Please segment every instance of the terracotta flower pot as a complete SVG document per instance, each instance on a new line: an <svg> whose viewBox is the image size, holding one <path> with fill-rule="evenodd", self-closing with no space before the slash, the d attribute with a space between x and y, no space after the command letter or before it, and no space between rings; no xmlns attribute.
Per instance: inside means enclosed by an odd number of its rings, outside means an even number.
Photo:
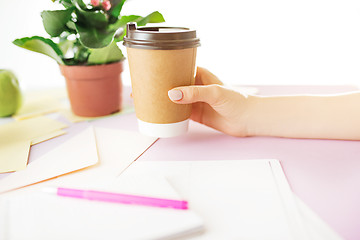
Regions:
<svg viewBox="0 0 360 240"><path fill-rule="evenodd" d="M122 88L121 73L123 70L123 61L114 63L101 65L81 66L73 66L59 65L62 75L65 77L68 94L73 113L79 116L92 117L104 116L121 110Z"/></svg>

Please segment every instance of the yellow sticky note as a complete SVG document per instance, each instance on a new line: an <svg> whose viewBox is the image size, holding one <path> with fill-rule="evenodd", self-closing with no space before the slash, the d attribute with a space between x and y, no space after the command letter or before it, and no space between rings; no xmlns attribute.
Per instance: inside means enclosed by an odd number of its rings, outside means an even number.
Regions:
<svg viewBox="0 0 360 240"><path fill-rule="evenodd" d="M43 115L49 113L58 111L64 107L64 102L68 102L66 90L65 88L57 88L53 89L34 90L26 92L24 98L24 104L14 116L13 114L13 118L17 120L23 120L25 119Z"/></svg>
<svg viewBox="0 0 360 240"><path fill-rule="evenodd" d="M135 111L133 106L124 106L121 111L106 116L98 117L83 117L75 115L71 110L72 109L64 109L60 111L63 116L68 120L73 123L77 123L78 122L95 120L101 118L112 116L121 115L134 112Z"/></svg>
<svg viewBox="0 0 360 240"><path fill-rule="evenodd" d="M0 125L0 147L4 143L14 142L24 140L31 140L61 129L67 127L67 125L61 122L54 120L50 118L41 116L42 117L37 117L21 121L11 122L7 124Z"/></svg>
<svg viewBox="0 0 360 240"><path fill-rule="evenodd" d="M37 117L21 121L8 123L0 126L0 173L20 170L26 167L28 160L29 148L31 143L38 143L59 135L64 133L57 132L61 129L66 127L67 125L61 122L45 117Z"/></svg>
<svg viewBox="0 0 360 240"><path fill-rule="evenodd" d="M44 89L40 89L28 91L25 94L26 99L33 100L45 99L49 99L49 98L62 100L63 99L67 99L67 92L65 87L58 87L60 88L56 88L48 89L49 88Z"/></svg>
<svg viewBox="0 0 360 240"><path fill-rule="evenodd" d="M48 134L42 136L31 140L31 145L34 145L45 141L56 137L62 135L66 133L66 131L61 130L57 130L59 131L52 132Z"/></svg>
<svg viewBox="0 0 360 240"><path fill-rule="evenodd" d="M22 120L50 113L55 112L61 109L62 105L60 101L56 99L49 98L47 99L42 99L38 100L26 101L25 102L24 106L20 108L20 110L12 117L17 120Z"/></svg>
<svg viewBox="0 0 360 240"><path fill-rule="evenodd" d="M30 146L30 141L23 141L13 142L6 144L1 144L0 147L0 173L9 172L25 169L28 161L28 157Z"/></svg>

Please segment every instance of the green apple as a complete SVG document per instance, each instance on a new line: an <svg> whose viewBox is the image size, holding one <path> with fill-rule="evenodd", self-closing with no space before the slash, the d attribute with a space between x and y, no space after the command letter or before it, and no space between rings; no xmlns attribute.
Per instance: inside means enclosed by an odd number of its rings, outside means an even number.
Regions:
<svg viewBox="0 0 360 240"><path fill-rule="evenodd" d="M11 70L1 69L0 70L0 117L5 117L13 115L21 106L22 102L22 95L17 77L15 75Z"/></svg>

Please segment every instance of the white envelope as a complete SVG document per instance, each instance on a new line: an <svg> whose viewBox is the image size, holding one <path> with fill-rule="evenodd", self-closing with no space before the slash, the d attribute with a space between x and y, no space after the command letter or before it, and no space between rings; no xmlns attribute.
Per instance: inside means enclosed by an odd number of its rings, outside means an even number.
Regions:
<svg viewBox="0 0 360 240"><path fill-rule="evenodd" d="M15 172L0 180L0 193L12 190L26 186L46 180L71 172L88 167L97 163L98 159L95 137L93 128L92 127L85 130L41 157L29 163L26 169Z"/></svg>
<svg viewBox="0 0 360 240"><path fill-rule="evenodd" d="M158 138L148 137L136 132L113 129L99 128L95 128L90 127L38 159L31 162L25 170L10 174L4 178L0 179L0 193L12 190L50 179L52 180L45 184L55 184L64 186L69 185L75 187L82 187L92 183L92 186L102 186L118 176L133 162L155 142ZM95 139L94 128L96 134Z"/></svg>
<svg viewBox="0 0 360 240"><path fill-rule="evenodd" d="M137 132L114 129L101 128L95 127L96 143L100 160L97 164L81 171L78 171L68 175L53 180L50 184L58 186L77 188L85 188L89 187L94 188L98 187L103 189L105 187L112 184L112 182L140 156L157 140L157 138L145 136Z"/></svg>

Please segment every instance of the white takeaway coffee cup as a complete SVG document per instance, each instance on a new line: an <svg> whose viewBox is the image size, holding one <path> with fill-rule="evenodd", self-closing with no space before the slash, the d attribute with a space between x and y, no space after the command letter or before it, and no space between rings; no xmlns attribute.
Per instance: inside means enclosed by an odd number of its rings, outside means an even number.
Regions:
<svg viewBox="0 0 360 240"><path fill-rule="evenodd" d="M192 107L191 104L176 104L171 101L168 96L168 91L175 87L193 85L195 81L196 67L196 57L197 47L200 46L200 41L196 35L196 31L180 27L137 27L135 23L128 23L126 36L124 38L124 44L126 47L131 79L132 91L139 128L140 132L146 135L165 138L177 136L187 132Z"/></svg>

